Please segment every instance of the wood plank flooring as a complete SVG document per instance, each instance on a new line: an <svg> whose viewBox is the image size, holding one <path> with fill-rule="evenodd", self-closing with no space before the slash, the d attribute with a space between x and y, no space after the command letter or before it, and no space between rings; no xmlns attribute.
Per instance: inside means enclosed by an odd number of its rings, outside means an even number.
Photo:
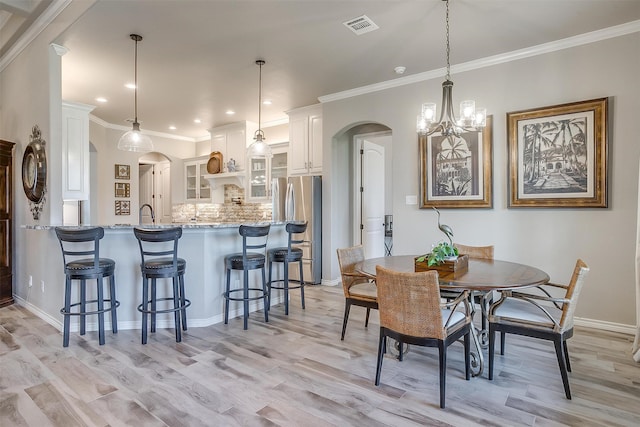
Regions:
<svg viewBox="0 0 640 427"><path fill-rule="evenodd" d="M640 426L640 366L631 360L631 336L579 328L569 343L573 372L569 374L574 400L566 400L552 344L509 335L505 356L498 356L494 380L488 381L485 374L465 382L461 343L452 345L448 352L447 409L439 409L437 350L412 347L402 363L389 356L384 361L380 387L374 385L378 330L378 314L374 311L368 328L364 328L364 308L353 307L344 342L339 340L345 298L340 287L309 286L306 290L306 310L301 310L298 292L293 292L289 316L284 316L282 305L272 307L268 324L260 312L251 314L249 330L243 331L241 318L232 319L229 324L187 330L181 343L175 342L172 328L149 335L149 344L140 345L140 331L121 331L116 335L106 332L106 344L99 347L96 331L82 337L72 332L69 348L63 348L59 332L18 305L0 309L0 426L437 426L561 426Z"/></svg>

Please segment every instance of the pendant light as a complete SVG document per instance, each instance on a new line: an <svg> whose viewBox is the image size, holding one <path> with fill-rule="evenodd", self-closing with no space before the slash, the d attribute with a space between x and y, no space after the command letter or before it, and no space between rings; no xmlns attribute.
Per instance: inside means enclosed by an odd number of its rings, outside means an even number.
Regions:
<svg viewBox="0 0 640 427"><path fill-rule="evenodd" d="M461 119L457 120L453 109L452 94L453 83L450 77L450 51L449 28L449 0L444 0L446 5L446 79L442 85L443 90L442 101L442 111L439 119L436 123L436 103L424 103L422 106L422 111L417 120L417 132L421 135L431 135L436 132L440 132L444 136L459 137L462 132L469 132L478 131L486 126L486 109L475 109L475 101L471 100L461 101L460 108Z"/></svg>
<svg viewBox="0 0 640 427"><path fill-rule="evenodd" d="M246 152L247 159L254 158L271 158L273 155L271 148L265 141L264 133L261 128L261 116L262 94L262 80L261 73L262 67L266 62L263 60L256 60L255 64L259 66L259 106L258 129L255 133L254 137L254 141L247 149L247 154Z"/></svg>
<svg viewBox="0 0 640 427"><path fill-rule="evenodd" d="M135 34L131 34L130 38L135 41L134 68L134 122L131 130L122 135L118 142L117 148L124 151L143 152L153 151L154 148L151 139L140 131L140 126L137 115L137 92L138 88L137 79L137 48L138 42L142 40L142 36Z"/></svg>

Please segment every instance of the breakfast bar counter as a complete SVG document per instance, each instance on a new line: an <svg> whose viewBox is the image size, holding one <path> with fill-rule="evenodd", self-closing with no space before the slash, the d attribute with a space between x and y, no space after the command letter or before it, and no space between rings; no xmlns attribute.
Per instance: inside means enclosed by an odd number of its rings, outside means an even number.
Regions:
<svg viewBox="0 0 640 427"><path fill-rule="evenodd" d="M222 322L224 301L223 295L225 279L224 256L242 250L242 239L238 232L239 223L193 223L173 224L143 225L143 228L166 228L178 226L184 229L179 243L178 256L186 260L185 295L192 303L187 312L189 327L202 327ZM133 233L133 225L120 224L102 226L105 230L105 236L100 242L100 256L113 259L116 263L115 271L117 299L121 304L117 311L119 329L140 329L141 316L136 307L141 302L142 280L140 269L140 253L138 243ZM35 265L31 280L37 284L42 283L42 293L39 286L30 289L26 303L33 305L43 318L61 329L62 317L59 312L63 304L64 286L64 274L60 247L52 225L30 225L21 227L29 238L36 239L46 257L44 261L47 267L38 272ZM284 222L272 222L267 247L286 246L287 240ZM158 328L173 328L172 316L158 316ZM230 306L230 319L242 314L242 308L240 304ZM261 286L259 270L249 275L252 285ZM87 320L87 330L97 330L97 320L90 316ZM233 271L231 287L239 287L240 274ZM87 286L87 298L92 299L95 286ZM255 311L262 308L262 303L255 302L249 311ZM158 280L158 286L171 286L169 281ZM279 302L282 297L276 294L273 299L274 304ZM282 271L276 270L273 278L281 277ZM78 325L72 322L71 331L77 330ZM165 293L164 288L158 292Z"/></svg>

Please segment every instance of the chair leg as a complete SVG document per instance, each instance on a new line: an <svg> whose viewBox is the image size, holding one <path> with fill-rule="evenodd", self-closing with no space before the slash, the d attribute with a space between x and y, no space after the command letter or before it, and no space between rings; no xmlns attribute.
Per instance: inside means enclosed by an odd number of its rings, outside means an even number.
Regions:
<svg viewBox="0 0 640 427"><path fill-rule="evenodd" d="M506 334L505 332L501 332L501 355L503 355L505 354L505 350Z"/></svg>
<svg viewBox="0 0 640 427"><path fill-rule="evenodd" d="M183 308L180 310L182 315L182 328L185 332L187 329L187 324L186 307L185 309L186 302L184 282L184 275L180 275L179 277L180 293L180 303Z"/></svg>
<svg viewBox="0 0 640 427"><path fill-rule="evenodd" d="M471 332L469 330L464 336L465 368L465 378L466 380L470 380L470 336Z"/></svg>
<svg viewBox="0 0 640 427"><path fill-rule="evenodd" d="M495 350L494 348L495 344L495 330L493 326L489 323L489 356L488 379L491 380L493 379L494 360Z"/></svg>
<svg viewBox="0 0 640 427"><path fill-rule="evenodd" d="M181 315L180 310L174 310L174 325L176 340L176 342L181 342ZM172 279L173 295L173 299L174 309L180 306L180 299L178 279L175 275Z"/></svg>
<svg viewBox="0 0 640 427"><path fill-rule="evenodd" d="M368 327L368 323L370 314L370 308L368 307L367 306L366 311L365 324L365 328Z"/></svg>
<svg viewBox="0 0 640 427"><path fill-rule="evenodd" d="M82 279L80 281L80 313L86 313L86 280ZM86 331L86 315L82 314L80 316L80 336L85 335Z"/></svg>
<svg viewBox="0 0 640 427"><path fill-rule="evenodd" d="M226 269L226 289L224 294L225 298L224 322L224 324L228 324L229 310L230 302L229 298L230 286L230 275L231 273L229 269Z"/></svg>
<svg viewBox="0 0 640 427"><path fill-rule="evenodd" d="M447 350L443 342L445 341L439 340L438 344L439 354L439 363L440 367L439 371L440 383L440 407L445 409L445 400L446 380L446 376L447 358L446 356Z"/></svg>
<svg viewBox="0 0 640 427"><path fill-rule="evenodd" d="M351 303L347 298L345 301L345 309L343 323L341 338L341 340L344 340L349 314L350 310Z"/></svg>
<svg viewBox="0 0 640 427"><path fill-rule="evenodd" d="M68 347L69 343L70 318L71 292L71 279L67 275L65 282L65 300L63 320L63 347Z"/></svg>
<svg viewBox="0 0 640 427"><path fill-rule="evenodd" d="M562 338L558 337L554 339L554 345L562 379L566 397L567 399L571 400L571 395L568 377L567 371L567 367L564 354Z"/></svg>
<svg viewBox="0 0 640 427"><path fill-rule="evenodd" d="M151 280L151 290L150 288L151 294L151 333L156 333L156 317L157 303L156 299L157 289L156 282L157 284L157 279L153 278Z"/></svg>
<svg viewBox="0 0 640 427"><path fill-rule="evenodd" d="M565 339L563 342L563 345L565 360L568 372L571 372L571 367L569 355L568 350L567 342Z"/></svg>
<svg viewBox="0 0 640 427"><path fill-rule="evenodd" d="M285 258L284 265L284 276L283 281L284 295L285 311L285 315L289 315L289 264L287 260Z"/></svg>
<svg viewBox="0 0 640 427"><path fill-rule="evenodd" d="M264 310L265 322L268 322L268 314L269 310L267 309L268 301L268 292L266 278L266 273L264 265L261 270L262 271L263 299Z"/></svg>
<svg viewBox="0 0 640 427"><path fill-rule="evenodd" d="M99 276L96 280L97 288L97 304L99 313L98 314L98 327L99 341L99 345L104 345L105 341L105 333L104 329L105 324L104 319L104 292L103 287L104 285L103 280L103 276Z"/></svg>
<svg viewBox="0 0 640 427"><path fill-rule="evenodd" d="M243 271L243 329L246 330L248 329L248 325L249 303L249 292L248 288L249 284L249 277L248 270L245 268Z"/></svg>
<svg viewBox="0 0 640 427"><path fill-rule="evenodd" d="M303 264L302 260L299 261L300 265L300 271L299 269L300 275L300 283L301 299L302 309L305 309L305 304L304 289L305 285L303 275Z"/></svg>
<svg viewBox="0 0 640 427"><path fill-rule="evenodd" d="M387 338L382 328L380 328L380 333L378 350L378 354L376 372L375 385L378 386L380 382L381 371L382 367L383 357L385 350L386 346Z"/></svg>
<svg viewBox="0 0 640 427"><path fill-rule="evenodd" d="M272 269L273 263L270 259L268 263L268 268L269 272L268 273L267 290L268 294L267 299L267 303L265 309L266 310L270 310L271 303L271 299L272 287L271 288L272 280Z"/></svg>
<svg viewBox="0 0 640 427"><path fill-rule="evenodd" d="M147 277L143 275L142 298L142 344L147 344L147 333L148 315L147 311L148 311L149 300L148 293L148 286L149 286Z"/></svg>
<svg viewBox="0 0 640 427"><path fill-rule="evenodd" d="M117 309L113 307L115 307L117 299L116 297L115 282L115 273L109 277L110 289L111 312L112 331L114 334L118 332L117 323Z"/></svg>

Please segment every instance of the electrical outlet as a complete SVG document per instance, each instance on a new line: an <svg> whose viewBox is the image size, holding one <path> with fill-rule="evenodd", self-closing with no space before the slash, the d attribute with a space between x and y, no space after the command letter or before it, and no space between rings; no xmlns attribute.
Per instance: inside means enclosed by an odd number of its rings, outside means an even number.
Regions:
<svg viewBox="0 0 640 427"><path fill-rule="evenodd" d="M33 285L33 280L31 275L29 277L28 286L30 289Z"/></svg>
<svg viewBox="0 0 640 427"><path fill-rule="evenodd" d="M41 290L44 294L45 290L45 284L44 280L41 280Z"/></svg>

